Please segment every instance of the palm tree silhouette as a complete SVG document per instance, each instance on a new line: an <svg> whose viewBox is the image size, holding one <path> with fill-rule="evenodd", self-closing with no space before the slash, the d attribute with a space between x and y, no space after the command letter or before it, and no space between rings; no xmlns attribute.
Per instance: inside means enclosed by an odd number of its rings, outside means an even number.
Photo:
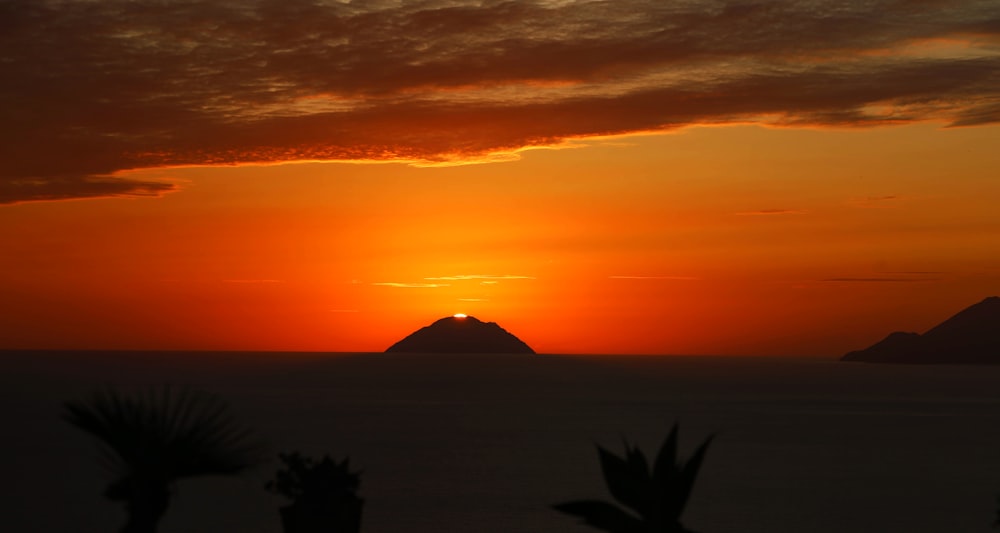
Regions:
<svg viewBox="0 0 1000 533"><path fill-rule="evenodd" d="M713 436L709 436L686 462L677 462L677 442L678 428L675 424L659 450L651 472L645 456L637 447L632 447L625 441L625 457L619 457L598 446L599 457L605 482L613 498L636 513L630 513L611 503L595 500L575 501L554 505L556 510L582 518L586 524L611 533L694 533L680 524L680 517L689 498L699 469Z"/></svg>
<svg viewBox="0 0 1000 533"><path fill-rule="evenodd" d="M176 391L167 386L133 398L127 397L112 389L96 392L87 401L66 401L63 419L100 440L104 456L116 478L105 491L105 496L114 501L122 501L126 508L127 520L120 533L153 533L169 504L174 483L180 478L210 475L230 475L238 473L258 462L261 448L251 437L251 432L235 422L226 404L214 395L186 388Z"/></svg>

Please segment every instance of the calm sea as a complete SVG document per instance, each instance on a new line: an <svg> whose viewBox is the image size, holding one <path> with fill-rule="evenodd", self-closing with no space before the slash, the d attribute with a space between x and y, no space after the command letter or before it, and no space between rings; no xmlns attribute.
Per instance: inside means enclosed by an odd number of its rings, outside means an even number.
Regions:
<svg viewBox="0 0 1000 533"><path fill-rule="evenodd" d="M275 450L344 456L363 469L362 494L366 499L363 532L372 533L582 533L590 530L549 508L554 503L583 498L607 498L596 457L595 444L620 452L623 437L652 453L675 421L681 425L681 453L686 455L709 434L717 434L684 517L687 526L701 533L988 533L995 517L1000 486L1000 367L864 365L812 359L684 357L189 353L185 354L125 353L113 354L0 353L0 413L4 427L0 443L0 531L106 533L120 526L123 510L100 496L108 477L100 467L97 443L59 419L62 401L82 397L104 383L128 389L163 383L190 384L218 394ZM271 463L239 478L211 478L181 481L161 533L198 532L278 533L281 499L262 490L276 467Z"/></svg>

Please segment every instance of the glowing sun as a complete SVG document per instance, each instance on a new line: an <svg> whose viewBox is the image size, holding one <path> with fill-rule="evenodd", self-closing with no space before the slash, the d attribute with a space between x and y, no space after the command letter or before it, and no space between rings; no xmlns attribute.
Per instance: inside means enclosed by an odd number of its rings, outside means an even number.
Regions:
<svg viewBox="0 0 1000 533"><path fill-rule="evenodd" d="M455 318L461 319L467 317L467 315L463 313L457 313L452 316Z"/></svg>

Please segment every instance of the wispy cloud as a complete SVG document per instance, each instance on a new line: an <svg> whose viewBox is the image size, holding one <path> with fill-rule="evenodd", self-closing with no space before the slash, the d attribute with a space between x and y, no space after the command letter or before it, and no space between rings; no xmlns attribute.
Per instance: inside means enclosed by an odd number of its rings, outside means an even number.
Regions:
<svg viewBox="0 0 1000 533"><path fill-rule="evenodd" d="M877 283L887 282L889 283L910 282L925 282L942 281L941 277L840 277L838 278L831 278L820 280L824 282Z"/></svg>
<svg viewBox="0 0 1000 533"><path fill-rule="evenodd" d="M129 0L8 0L0 3L0 118L0 203L110 196L155 196L175 190L175 184L128 178L119 171L172 165L220 165L308 160L395 160L422 163L458 162L586 137L669 130L689 125L754 122L787 126L870 126L938 119L956 127L1000 122L996 91L1000 67L998 16L995 0L913 1L887 0L730 2L666 2L662 0L520 1L427 0L420 2L318 2L311 0L272 2L136 2ZM932 44L946 41L959 44L945 50Z"/></svg>
<svg viewBox="0 0 1000 533"><path fill-rule="evenodd" d="M452 281L475 280L483 280L496 282L502 280L532 280L536 277L517 275L456 275L452 276L432 277L424 277L423 279L431 281Z"/></svg>
<svg viewBox="0 0 1000 533"><path fill-rule="evenodd" d="M762 210L757 210L738 212L734 213L735 215L742 216L768 216L791 215L799 215L807 213L807 211L790 209L760 209Z"/></svg>
<svg viewBox="0 0 1000 533"><path fill-rule="evenodd" d="M449 284L427 283L417 283L395 282L376 282L371 285L399 288L437 288L450 286Z"/></svg>
<svg viewBox="0 0 1000 533"><path fill-rule="evenodd" d="M648 276L626 275L613 275L608 277L611 279L634 280L666 280L689 281L701 280L703 278L687 276Z"/></svg>
<svg viewBox="0 0 1000 533"><path fill-rule="evenodd" d="M853 198L848 201L848 205L855 208L874 209L885 209L900 207L903 197L896 195L881 195L879 196L872 196Z"/></svg>

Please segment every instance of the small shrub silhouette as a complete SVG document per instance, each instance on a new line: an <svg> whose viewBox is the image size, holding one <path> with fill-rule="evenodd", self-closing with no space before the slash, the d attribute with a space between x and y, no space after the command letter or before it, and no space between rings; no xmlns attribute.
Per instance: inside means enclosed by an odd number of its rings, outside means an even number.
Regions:
<svg viewBox="0 0 1000 533"><path fill-rule="evenodd" d="M680 519L691 493L699 469L713 437L709 436L686 462L677 462L677 444L678 428L675 424L659 450L651 470L643 452L625 442L625 457L619 457L601 447L597 447L604 480L613 498L635 514L629 512L611 503L595 500L572 501L553 506L556 510L582 518L583 522L598 529L614 533L694 533L681 525Z"/></svg>
<svg viewBox="0 0 1000 533"><path fill-rule="evenodd" d="M351 472L348 457L337 463L327 454L318 462L297 452L278 454L285 467L276 472L275 479L265 485L266 490L288 497L293 503L279 509L285 533L355 533L359 531L364 500L356 495L360 485L360 472Z"/></svg>
<svg viewBox="0 0 1000 533"><path fill-rule="evenodd" d="M87 401L66 401L63 417L67 422L92 435L101 441L105 458L116 478L105 491L105 496L114 501L123 502L126 508L127 520L120 533L153 533L169 505L174 483L181 478L211 475L229 475L236 474L257 463L259 447L251 438L252 433L235 422L224 402L210 394L185 388L176 392L168 386L134 398L126 397L113 389L96 392Z"/></svg>

